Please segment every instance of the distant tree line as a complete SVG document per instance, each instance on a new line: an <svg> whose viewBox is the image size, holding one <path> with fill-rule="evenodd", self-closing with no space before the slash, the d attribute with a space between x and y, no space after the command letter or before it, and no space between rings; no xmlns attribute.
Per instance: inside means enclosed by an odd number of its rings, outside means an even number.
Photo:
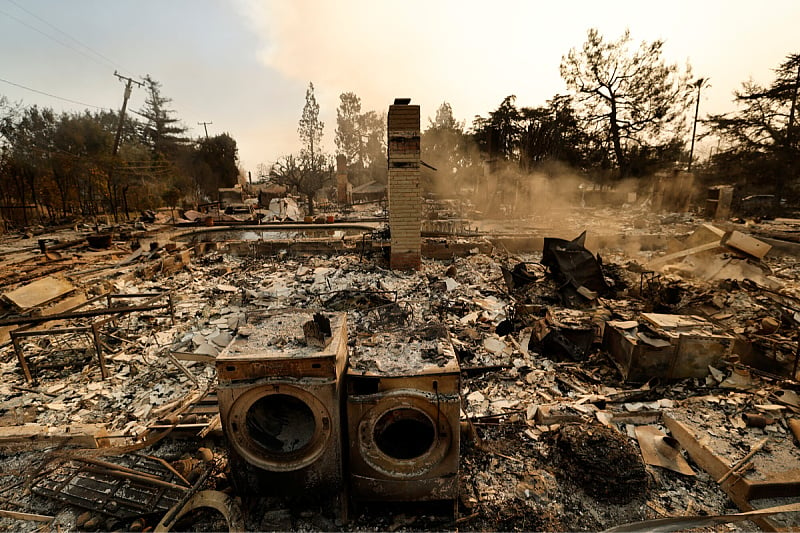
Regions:
<svg viewBox="0 0 800 533"><path fill-rule="evenodd" d="M0 95L0 203L7 208L33 206L44 209L52 222L75 215L90 216L105 212L118 219L134 212L166 205L170 207L217 200L217 188L235 186L239 173L236 141L227 133L207 138L191 139L186 136L187 128L181 124L169 107L171 100L163 96L158 82L146 75L144 82L147 98L141 109L125 114L117 155L112 154L120 114L113 111L55 113L52 109L13 103Z"/></svg>
<svg viewBox="0 0 800 533"><path fill-rule="evenodd" d="M477 190L478 184L488 173L500 177L499 190L519 188L524 173L558 176L565 170L596 182L608 183L627 178L647 178L656 174L667 175L689 168L690 150L694 116L703 79L695 80L689 65L668 64L663 57L663 40L634 44L628 31L616 40L606 40L596 29L589 29L586 41L563 56L559 69L569 92L557 94L540 107L517 107L515 94L505 97L497 108L483 116L476 116L469 127L454 118L452 106L444 101L424 126L421 140L422 160L436 172L423 171L425 189L454 194ZM748 81L734 94L737 111L698 119L703 131L697 138L712 137L719 141L711 157L691 167L701 182L737 184L740 194L775 193L796 201L800 198L800 132L797 127L800 54L791 54L775 71L775 80L765 87ZM386 114L362 110L361 100L353 91L340 94L335 135L336 152L347 157L349 180L354 186L373 181L386 182ZM319 150L323 125L318 118L319 109L310 84L300 128L303 149L297 154L285 156L272 166L268 176L307 197L311 209L315 192L330 183L333 159ZM315 124L315 137L308 134L309 124Z"/></svg>
<svg viewBox="0 0 800 533"><path fill-rule="evenodd" d="M422 159L437 168L438 190L461 191L475 186L487 172L503 175L503 169L513 168L513 172L505 172L506 181L518 180L520 175L534 171L555 177L565 169L597 182L610 183L623 178L644 178L688 169L693 121L701 80L694 80L690 67L664 63L662 40L633 46L627 30L617 41L608 41L592 28L583 46L570 50L562 59L560 69L570 93L556 95L539 107L517 107L515 95L506 96L495 110L474 119L470 128L454 119L452 107L445 102L438 109L422 135ZM798 126L798 90L800 86L800 54L791 54L775 71L775 80L765 87L748 81L733 96L738 109L725 115L712 115L699 120L705 131L699 136L719 140L708 160L692 167L701 182L737 184L740 194L773 193L795 202L800 201L800 133Z"/></svg>
<svg viewBox="0 0 800 533"><path fill-rule="evenodd" d="M358 185L372 181L386 183L387 168L386 147L386 118L374 111L362 111L360 98L354 93L347 92L340 95L340 104L337 109L337 125L334 139L338 154L346 156L350 183ZM298 153L282 155L270 168L266 178L278 184L286 185L294 192L305 197L309 214L314 215L314 198L319 191L331 184L334 170L334 158L323 150L321 143L325 124L319 119L319 106L316 100L313 83L309 83L302 115L298 125L298 131L301 147Z"/></svg>
<svg viewBox="0 0 800 533"><path fill-rule="evenodd" d="M800 54L789 54L775 71L775 80L765 87L748 81L734 94L737 111L698 119L704 130L697 138L715 138L719 141L711 156L695 166L690 165L694 119L704 78L694 79L690 65L668 64L663 57L663 40L634 44L628 30L615 40L608 40L591 28L584 43L563 55L559 70L569 92L556 95L538 107L517 107L515 94L507 95L493 111L475 117L469 127L455 119L451 105L443 101L422 132L423 184L427 190L456 195L470 191L479 198L479 184L490 174L499 179L496 191L514 193L525 186L523 176L532 173L555 177L567 172L605 185L622 179L666 176L692 168L701 184L736 184L739 195L770 192L796 202L800 199L800 136L797 103L800 84ZM373 181L386 184L386 114L363 110L360 98L353 91L340 94L335 135L336 153L346 157L350 183L357 186ZM289 186L293 191L306 197L312 214L315 193L331 183L333 158L320 149L323 127L311 83L299 127L301 151L283 156L273 166L260 165L260 176Z"/></svg>

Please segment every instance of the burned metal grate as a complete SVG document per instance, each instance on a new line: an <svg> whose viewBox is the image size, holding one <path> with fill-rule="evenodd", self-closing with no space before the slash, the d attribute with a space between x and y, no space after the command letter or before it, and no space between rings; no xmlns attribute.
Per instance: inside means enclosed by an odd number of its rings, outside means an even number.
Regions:
<svg viewBox="0 0 800 533"><path fill-rule="evenodd" d="M116 463L85 457L75 457L67 459L46 474L36 479L31 489L33 493L59 501L124 519L166 512L181 500L190 487L186 481L161 461L144 455L132 455L118 458Z"/></svg>
<svg viewBox="0 0 800 533"><path fill-rule="evenodd" d="M342 290L319 293L315 296L321 305L326 309L330 311L341 311L358 310L365 311L373 308L387 305L397 301L397 291L374 290L358 289L346 289Z"/></svg>
<svg viewBox="0 0 800 533"><path fill-rule="evenodd" d="M392 330L404 327L410 324L413 319L413 308L409 302L401 301L373 308L368 311L363 322L360 326L367 331L374 331L378 326L384 330Z"/></svg>

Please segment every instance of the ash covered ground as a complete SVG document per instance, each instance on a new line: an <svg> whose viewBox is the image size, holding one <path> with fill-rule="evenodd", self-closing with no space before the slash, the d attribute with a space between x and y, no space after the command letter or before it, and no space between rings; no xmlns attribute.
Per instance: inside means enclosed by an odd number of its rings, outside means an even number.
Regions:
<svg viewBox="0 0 800 533"><path fill-rule="evenodd" d="M119 324L107 346L110 377L103 381L86 339L28 340L23 348L35 371L36 383L25 382L13 345L6 344L1 354L0 419L3 428L48 427L53 441L32 437L29 442L3 441L0 483L2 509L53 518L39 522L4 516L0 525L5 530L142 530L164 518L160 511L139 520L46 496L39 488L62 467L87 458L140 471L140 463L124 463L131 455L151 455L169 463L158 479L175 469L189 485L210 470L202 485L239 498L247 530L504 530L595 531L630 522L671 516L731 514L740 511L720 485L684 450L680 451L695 475L684 475L643 462L635 428L648 424L669 435L664 415L688 423L709 436L705 442L733 464L766 437L770 444L753 456L754 467L741 475L757 479L768 471L792 470L800 460L788 423L799 411L796 382L786 373L797 338L791 310L798 297L796 258L781 252L757 261L721 248L702 257L687 256L661 267L659 285L645 294L642 273L647 262L666 253L642 248L629 236L598 248L608 292L581 305L573 324L558 291L560 286L541 266L541 251L511 252L501 247L439 261L425 259L419 273L390 271L380 254L296 255L290 252L271 257L234 256L221 248L197 255L177 269L152 272L144 261L118 265L131 252L122 245L118 255L92 259L92 251L75 253L77 264L66 270L67 280L90 296L109 290L122 294L172 290L176 321L159 312L132 314ZM227 446L212 411L191 413L185 407L215 387L215 365L202 358L175 359L171 352L215 357L257 316L284 309L348 313L349 336L362 342L353 364L399 369L408 349L434 366L440 337L429 332L408 338L391 331L423 331L433 323L444 329L462 368L462 436L458 502L441 504L356 504L345 525L328 495L301 501L237 493L231 483ZM703 377L626 382L597 335L579 355L540 341L549 311L564 329L600 322L633 320L643 311L702 316L721 330L772 350L763 355L774 364L768 371L752 360L727 356ZM635 216L617 218L609 233L625 234L623 226L663 238L687 238L704 222L682 214L644 228ZM104 447L87 450L63 436L66 427L103 429ZM177 529L226 530L220 516L204 510L178 521ZM502 269L526 263L531 282L515 291L508 288ZM590 215L603 228L613 212L585 210L583 218L592 246ZM761 413L772 420L761 428L745 425L742 413ZM274 339L270 346L302 344L302 330ZM729 268L725 277L708 272L708 265L722 260ZM85 272L89 261L108 261L105 273ZM751 522L721 526L736 530L757 530ZM20 244L5 237L3 244L9 251ZM164 263L166 253L149 259ZM789 514L782 523L794 524Z"/></svg>

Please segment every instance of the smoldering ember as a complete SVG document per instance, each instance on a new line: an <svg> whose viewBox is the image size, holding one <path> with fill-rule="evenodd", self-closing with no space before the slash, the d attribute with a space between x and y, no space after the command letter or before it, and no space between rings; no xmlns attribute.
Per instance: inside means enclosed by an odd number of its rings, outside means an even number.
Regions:
<svg viewBox="0 0 800 533"><path fill-rule="evenodd" d="M550 108L516 110L513 96L466 134L445 103L424 132L420 106L398 97L385 113L361 112L358 96L343 93L335 161L318 150L323 127L311 84L299 130L304 149L298 156L285 156L254 179L236 171L236 142L226 135L188 145L171 136L169 114L142 114L163 137L137 147L154 157L147 165L130 158L123 107L110 161L70 148L92 134L93 117L65 117L50 140L26 130L48 117L33 107L2 124L0 231L0 529L19 531L418 531L779 530L800 528L800 227L794 81L744 99L745 106L766 98L791 110L780 145L749 152L736 144L703 161L675 140L656 148L618 144L639 130L627 130L592 154L569 101L555 98ZM578 60L571 54L561 66L570 88L581 91ZM755 126L713 116L721 137ZM158 83L147 77L153 110L165 110ZM784 66L791 82L800 60L795 54ZM86 130L70 140L64 136L81 120ZM175 174L167 187L155 178Z"/></svg>

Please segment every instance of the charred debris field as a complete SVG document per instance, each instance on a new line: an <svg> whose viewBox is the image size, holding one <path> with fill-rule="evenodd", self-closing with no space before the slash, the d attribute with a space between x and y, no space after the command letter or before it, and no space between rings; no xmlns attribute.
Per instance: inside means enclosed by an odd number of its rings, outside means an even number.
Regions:
<svg viewBox="0 0 800 533"><path fill-rule="evenodd" d="M216 236L158 221L108 227L109 242L86 241L96 230L82 226L0 236L0 529L17 531L330 530L598 531L633 523L639 531L671 518L675 530L695 527L751 531L800 527L800 386L797 381L800 310L799 219L738 223L708 220L688 213L654 214L633 209L580 208L553 217L478 224L476 231L424 237L419 269L392 269L384 237L367 229L286 230L275 238L244 238L235 226Z"/></svg>

